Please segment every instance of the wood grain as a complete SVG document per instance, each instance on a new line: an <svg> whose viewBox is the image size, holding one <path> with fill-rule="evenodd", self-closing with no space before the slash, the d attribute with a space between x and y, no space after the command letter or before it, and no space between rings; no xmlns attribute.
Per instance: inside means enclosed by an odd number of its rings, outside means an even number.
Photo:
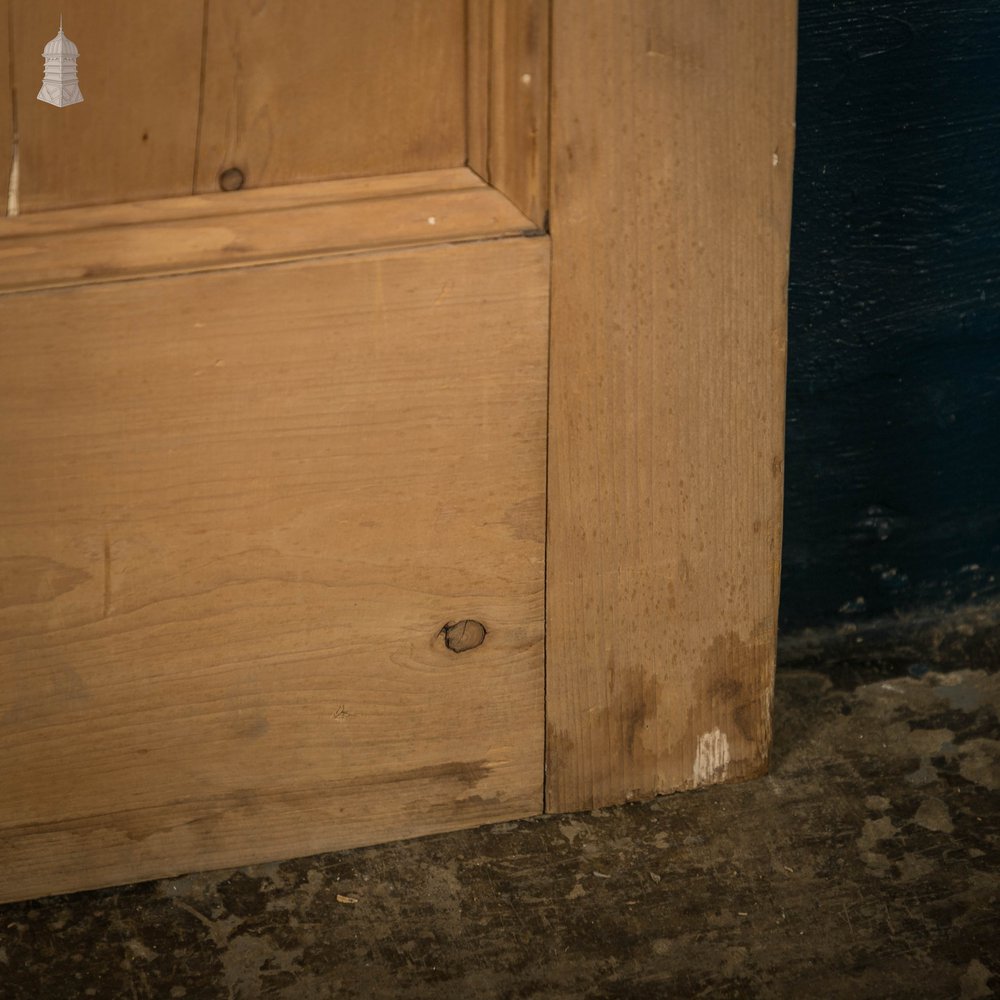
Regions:
<svg viewBox="0 0 1000 1000"><path fill-rule="evenodd" d="M489 122L490 90L492 0L466 0L466 164L485 180L488 176Z"/></svg>
<svg viewBox="0 0 1000 1000"><path fill-rule="evenodd" d="M217 190L219 173L234 166L242 170L250 187L459 166L465 159L465 53L463 0L277 0L249 3L244 0L209 0L203 110L195 191Z"/></svg>
<svg viewBox="0 0 1000 1000"><path fill-rule="evenodd" d="M20 158L20 207L22 212L190 193L198 116L203 0L172 0L170 4L139 5L133 0L106 0L98 5L81 0L6 0L11 13ZM80 49L78 68L83 103L58 109L36 99L43 75L42 48L58 31L61 12L66 34Z"/></svg>
<svg viewBox="0 0 1000 1000"><path fill-rule="evenodd" d="M9 0L0 0L0 91L4 96L0 101L0 218L7 216L10 199L10 185L17 182L13 175L15 151L14 144L15 135L13 119L14 109L13 81L11 72L10 53L10 13Z"/></svg>
<svg viewBox="0 0 1000 1000"><path fill-rule="evenodd" d="M468 164L513 202L527 216L539 226L544 225L548 205L549 43L550 0L468 0Z"/></svg>
<svg viewBox="0 0 1000 1000"><path fill-rule="evenodd" d="M325 182L48 212L0 222L0 292L112 281L142 275L183 273L385 248L510 236L534 227L509 201L464 167L448 170L343 181Z"/></svg>
<svg viewBox="0 0 1000 1000"><path fill-rule="evenodd" d="M9 295L0 303L0 671L0 898L12 899L355 845L536 813L542 807L544 490L548 251L546 239L514 239ZM485 625L486 641L459 654L446 647L442 628L467 618Z"/></svg>
<svg viewBox="0 0 1000 1000"><path fill-rule="evenodd" d="M556 0L553 19L553 260L547 609L548 809L579 809L762 772L768 755L780 544L786 290L794 104L795 10L794 1L602 0L589 5L586 19L574 3Z"/></svg>

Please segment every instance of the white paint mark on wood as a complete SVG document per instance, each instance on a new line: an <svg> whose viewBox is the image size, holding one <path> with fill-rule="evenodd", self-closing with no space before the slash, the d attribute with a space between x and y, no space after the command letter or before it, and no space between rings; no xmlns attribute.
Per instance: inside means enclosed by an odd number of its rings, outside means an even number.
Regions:
<svg viewBox="0 0 1000 1000"><path fill-rule="evenodd" d="M696 786L725 780L730 760L730 753L727 735L717 727L710 732L705 733L699 737L694 766L694 778Z"/></svg>

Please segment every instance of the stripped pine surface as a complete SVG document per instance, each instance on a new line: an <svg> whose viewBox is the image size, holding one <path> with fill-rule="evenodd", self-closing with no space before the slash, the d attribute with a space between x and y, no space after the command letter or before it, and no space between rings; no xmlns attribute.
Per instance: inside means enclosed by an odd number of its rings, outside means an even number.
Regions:
<svg viewBox="0 0 1000 1000"><path fill-rule="evenodd" d="M9 30L10 24L8 0L0 0L0 83L7 81L8 85L4 88L11 96L7 99L0 99L0 218L6 216L9 210L17 211L19 154L15 145L13 89L8 84L11 79Z"/></svg>
<svg viewBox="0 0 1000 1000"><path fill-rule="evenodd" d="M468 92L467 104L468 164L540 227L545 225L548 204L550 12L550 0L467 0Z"/></svg>
<svg viewBox="0 0 1000 1000"><path fill-rule="evenodd" d="M248 188L457 167L466 161L465 13L463 0L336 0L245 2L241 0L173 0L168 4L113 0L96 5L83 0L0 0L0 70L9 82L0 101L0 137L5 195L9 189L8 153L16 120L19 175L16 197L20 213L184 195L235 186ZM60 109L36 100L43 73L42 48L57 32L61 13L67 35L78 47L83 103Z"/></svg>
<svg viewBox="0 0 1000 1000"><path fill-rule="evenodd" d="M534 227L509 201L466 168L376 178L326 182L38 213L6 220L0 230L0 294L34 288L105 282L152 274L174 274L397 247L518 235Z"/></svg>
<svg viewBox="0 0 1000 1000"><path fill-rule="evenodd" d="M552 811L575 810L763 772L769 749L780 551L786 295L794 105L795 0L647 0L594 2L582 18L577 4L555 0L553 23L552 233L553 257L547 616L548 806Z"/></svg>
<svg viewBox="0 0 1000 1000"><path fill-rule="evenodd" d="M207 11L203 106L196 172L196 191L217 190L220 173L234 167L242 172L247 186L256 187L353 176L383 174L459 166L465 161L465 115L464 0L271 0L267 4L233 0L210 0Z"/></svg>
<svg viewBox="0 0 1000 1000"><path fill-rule="evenodd" d="M544 512L548 251L546 239L508 239L0 296L0 701L0 897L11 899L346 847L537 813L542 809Z"/></svg>
<svg viewBox="0 0 1000 1000"><path fill-rule="evenodd" d="M16 114L19 168L18 200L20 212L34 212L70 206L190 194L199 109L203 0L172 0L167 4L144 4L131 0L104 0L99 5L82 0L0 0L0 21L11 21L12 84L1 103ZM66 34L80 49L78 66L83 103L59 109L36 99L43 76L42 48L57 32L62 14Z"/></svg>

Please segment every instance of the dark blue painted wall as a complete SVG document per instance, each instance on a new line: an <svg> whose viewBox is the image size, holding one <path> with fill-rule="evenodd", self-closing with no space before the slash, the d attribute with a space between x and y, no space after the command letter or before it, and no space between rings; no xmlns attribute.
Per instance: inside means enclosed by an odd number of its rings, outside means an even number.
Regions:
<svg viewBox="0 0 1000 1000"><path fill-rule="evenodd" d="M1000 1L971 3L937 0L801 0L796 156L791 266L785 528L781 621L785 631L996 595L1000 576Z"/></svg>

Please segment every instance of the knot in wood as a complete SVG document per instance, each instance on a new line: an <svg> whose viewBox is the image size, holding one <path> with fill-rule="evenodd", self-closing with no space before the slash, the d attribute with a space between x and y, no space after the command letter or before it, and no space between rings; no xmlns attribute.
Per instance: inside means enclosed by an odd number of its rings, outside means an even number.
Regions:
<svg viewBox="0 0 1000 1000"><path fill-rule="evenodd" d="M483 643L487 634L486 628L478 621L468 619L445 625L441 631L447 648L456 653L460 653L477 647Z"/></svg>
<svg viewBox="0 0 1000 1000"><path fill-rule="evenodd" d="M239 190L243 185L245 181L245 177L242 171L236 167L231 167L221 172L218 179L221 190L226 191L232 191Z"/></svg>

